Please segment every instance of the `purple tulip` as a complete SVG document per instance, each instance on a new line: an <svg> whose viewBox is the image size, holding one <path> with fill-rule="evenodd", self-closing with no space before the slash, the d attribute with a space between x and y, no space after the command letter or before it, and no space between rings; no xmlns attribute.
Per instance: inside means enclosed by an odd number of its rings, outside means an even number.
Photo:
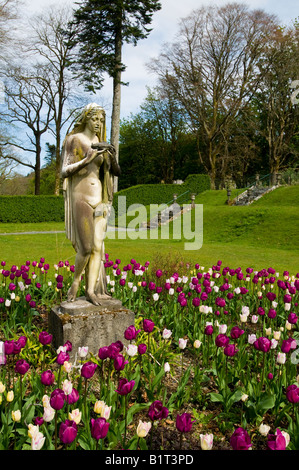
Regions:
<svg viewBox="0 0 299 470"><path fill-rule="evenodd" d="M121 345L117 342L113 343L111 343L108 347L108 357L111 359L115 359L117 357L121 350Z"/></svg>
<svg viewBox="0 0 299 470"><path fill-rule="evenodd" d="M23 375L28 371L30 367L28 363L23 359L21 359L17 361L15 367L15 372L20 374Z"/></svg>
<svg viewBox="0 0 299 470"><path fill-rule="evenodd" d="M168 417L169 411L166 407L165 408L160 400L156 400L150 405L148 414L149 418L153 421L156 420L160 420Z"/></svg>
<svg viewBox="0 0 299 470"><path fill-rule="evenodd" d="M285 450L286 448L286 442L285 438L279 429L277 429L276 432L276 434L269 434L268 437L267 445L270 450Z"/></svg>
<svg viewBox="0 0 299 470"><path fill-rule="evenodd" d="M102 360L104 360L108 358L109 356L109 351L108 347L105 346L105 347L100 348L98 353L98 357Z"/></svg>
<svg viewBox="0 0 299 470"><path fill-rule="evenodd" d="M63 365L65 363L63 362L68 362L69 360L69 354L68 356L67 352L61 351L57 356L56 361L59 365Z"/></svg>
<svg viewBox="0 0 299 470"><path fill-rule="evenodd" d="M45 370L41 375L41 383L46 386L49 386L53 384L55 380L55 377L52 371L50 370Z"/></svg>
<svg viewBox="0 0 299 470"><path fill-rule="evenodd" d="M276 317L277 313L275 309L271 308L270 310L269 308L268 317L273 319L274 318Z"/></svg>
<svg viewBox="0 0 299 470"><path fill-rule="evenodd" d="M212 325L208 325L205 327L204 334L205 334L209 336L213 334L213 327Z"/></svg>
<svg viewBox="0 0 299 470"><path fill-rule="evenodd" d="M9 355L13 354L14 350L14 340L6 340L4 343L5 354L8 355Z"/></svg>
<svg viewBox="0 0 299 470"><path fill-rule="evenodd" d="M98 441L100 439L104 439L107 435L109 428L110 424L107 422L105 418L99 418L95 419L91 418L91 433L92 437Z"/></svg>
<svg viewBox="0 0 299 470"><path fill-rule="evenodd" d="M298 318L296 314L294 313L290 313L288 316L288 322L291 324L296 324L298 320Z"/></svg>
<svg viewBox="0 0 299 470"><path fill-rule="evenodd" d="M228 345L229 341L229 337L227 335L223 334L219 333L215 339L215 343L217 347L224 347Z"/></svg>
<svg viewBox="0 0 299 470"><path fill-rule="evenodd" d="M125 378L120 378L119 382L118 387L116 390L116 392L120 395L127 395L132 391L135 384L135 381L133 380L129 381Z"/></svg>
<svg viewBox="0 0 299 470"><path fill-rule="evenodd" d="M154 322L148 319L144 319L143 322L143 328L145 332L150 333L153 331L155 325Z"/></svg>
<svg viewBox="0 0 299 470"><path fill-rule="evenodd" d="M90 379L94 374L97 367L97 364L90 361L85 363L84 363L81 369L81 376L87 379Z"/></svg>
<svg viewBox="0 0 299 470"><path fill-rule="evenodd" d="M79 392L74 388L72 388L72 390L70 394L66 395L66 399L67 403L71 405L75 403L79 400Z"/></svg>
<svg viewBox="0 0 299 470"><path fill-rule="evenodd" d="M235 430L230 439L230 443L234 451L235 450L248 450L251 446L252 445L251 440L247 432L247 431L240 427Z"/></svg>
<svg viewBox="0 0 299 470"><path fill-rule="evenodd" d="M145 353L147 349L147 345L143 343L142 343L138 345L138 353L141 355L145 354Z"/></svg>
<svg viewBox="0 0 299 470"><path fill-rule="evenodd" d="M115 370L120 371L124 369L126 364L128 364L128 360L127 362L122 354L118 354L114 360L114 366Z"/></svg>
<svg viewBox="0 0 299 470"><path fill-rule="evenodd" d="M176 427L178 431L183 433L190 432L192 428L192 424L196 421L192 421L191 418L192 418L191 414L187 413L183 413L182 415L177 415L176 420Z"/></svg>
<svg viewBox="0 0 299 470"><path fill-rule="evenodd" d="M51 343L52 341L53 336L47 332L46 331L42 331L39 335L39 342L43 345L47 345Z"/></svg>
<svg viewBox="0 0 299 470"><path fill-rule="evenodd" d="M288 386L286 390L286 395L287 399L289 402L294 404L299 402L299 387L294 384L289 386Z"/></svg>
<svg viewBox="0 0 299 470"><path fill-rule="evenodd" d="M138 331L134 325L130 325L125 331L124 335L125 339L130 341L136 339L136 338L138 334L141 330L139 329Z"/></svg>
<svg viewBox="0 0 299 470"><path fill-rule="evenodd" d="M232 327L231 332L231 338L233 339L237 339L242 335L244 334L244 330L243 330L237 326L233 326L235 327Z"/></svg>
<svg viewBox="0 0 299 470"><path fill-rule="evenodd" d="M76 437L78 432L76 423L72 420L66 419L65 421L61 423L59 430L59 437L62 443L66 444L66 445L70 444L74 441Z"/></svg>
<svg viewBox="0 0 299 470"><path fill-rule="evenodd" d="M65 394L64 394L63 390L58 388L59 389L55 389L51 394L50 399L50 405L53 409L58 410L62 409L64 405L66 398Z"/></svg>
<svg viewBox="0 0 299 470"><path fill-rule="evenodd" d="M260 351L265 353L269 351L271 347L271 342L268 338L264 337L259 337L253 344L256 349Z"/></svg>
<svg viewBox="0 0 299 470"><path fill-rule="evenodd" d="M227 344L224 349L224 354L227 356L232 357L236 355L238 351L235 344Z"/></svg>

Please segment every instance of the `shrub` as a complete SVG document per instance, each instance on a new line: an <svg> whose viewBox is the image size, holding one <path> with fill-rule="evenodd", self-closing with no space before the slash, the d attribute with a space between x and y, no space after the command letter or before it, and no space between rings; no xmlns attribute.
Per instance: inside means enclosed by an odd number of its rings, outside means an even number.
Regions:
<svg viewBox="0 0 299 470"><path fill-rule="evenodd" d="M49 221L59 222L64 221L64 201L62 196L45 196L0 196L0 223L24 223L51 222Z"/></svg>

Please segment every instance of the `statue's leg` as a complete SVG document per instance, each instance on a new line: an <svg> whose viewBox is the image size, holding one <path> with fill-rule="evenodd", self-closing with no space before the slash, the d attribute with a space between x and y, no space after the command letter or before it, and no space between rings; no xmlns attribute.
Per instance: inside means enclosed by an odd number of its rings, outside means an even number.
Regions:
<svg viewBox="0 0 299 470"><path fill-rule="evenodd" d="M102 272L101 268L102 260L102 249L104 241L107 225L106 219L102 216L96 216L94 219L94 239L93 248L90 257L88 268L87 296L93 301L91 302L100 304L99 298L95 292L98 279Z"/></svg>
<svg viewBox="0 0 299 470"><path fill-rule="evenodd" d="M74 223L76 230L76 248L77 252L75 262L75 268L73 282L68 292L67 301L74 301L76 298L78 289L81 281L81 277L89 261L92 250L93 240L93 208L83 201L77 201L74 205L73 211Z"/></svg>

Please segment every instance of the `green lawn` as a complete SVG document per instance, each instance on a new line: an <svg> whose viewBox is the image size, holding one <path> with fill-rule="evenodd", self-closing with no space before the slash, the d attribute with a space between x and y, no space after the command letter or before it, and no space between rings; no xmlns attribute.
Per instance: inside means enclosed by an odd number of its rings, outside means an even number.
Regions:
<svg viewBox="0 0 299 470"><path fill-rule="evenodd" d="M299 271L299 260L298 237L299 228L298 209L299 186L280 187L251 205L243 207L226 205L226 191L207 191L196 198L196 204L203 204L203 246L196 250L185 250L185 240L179 239L170 227L171 239L153 239L149 232L143 232L142 236L147 239L132 239L132 233L125 235L123 231L115 234L114 240L109 232L106 241L106 250L112 259L120 258L123 264L134 258L141 263L160 259L165 261L171 254L187 262L199 264L207 268L221 259L226 266L259 269L271 266L280 272L287 270L295 274ZM43 256L50 265L67 259L74 264L75 252L63 233L54 233L56 231L64 231L64 223L48 223L46 224L0 224L0 233L21 232L16 235L0 235L0 259L6 261L8 265L15 264L19 265L28 260L38 260ZM54 234L21 234L28 231L53 231ZM196 227L193 213L192 230Z"/></svg>

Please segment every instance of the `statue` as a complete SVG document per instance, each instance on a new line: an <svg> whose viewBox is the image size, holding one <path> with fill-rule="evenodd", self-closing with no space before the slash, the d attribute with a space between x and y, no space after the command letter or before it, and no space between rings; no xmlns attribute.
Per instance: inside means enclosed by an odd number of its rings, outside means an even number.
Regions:
<svg viewBox="0 0 299 470"><path fill-rule="evenodd" d="M74 279L66 297L68 302L75 301L83 272L85 271L85 280L86 284L85 291L86 300L95 305L101 305L101 299L112 299L107 291L106 276L104 264L105 258L104 240L107 229L108 218L110 214L113 197L113 176L120 176L120 169L115 157L115 148L110 144L106 142L106 122L104 109L92 102L84 108L73 129L65 138L62 151L62 168L61 172L65 199L65 213L66 235L71 241L76 252Z"/></svg>

